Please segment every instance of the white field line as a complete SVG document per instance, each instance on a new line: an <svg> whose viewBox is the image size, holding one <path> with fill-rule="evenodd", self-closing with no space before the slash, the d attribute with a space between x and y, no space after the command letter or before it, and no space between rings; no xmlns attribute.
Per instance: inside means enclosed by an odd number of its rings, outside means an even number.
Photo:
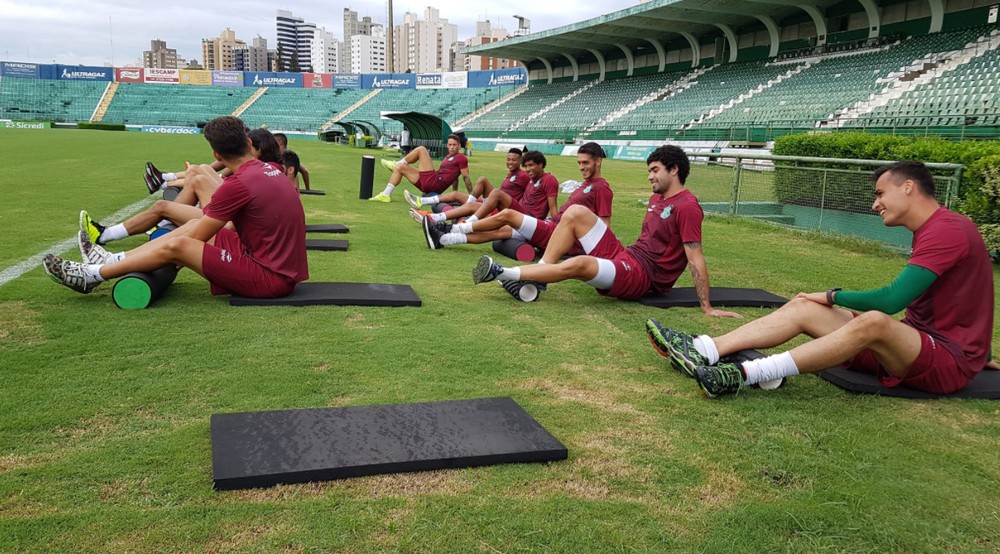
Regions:
<svg viewBox="0 0 1000 554"><path fill-rule="evenodd" d="M60 254L77 245L77 236L71 238L51 246L41 252L0 272L0 287L28 272L40 266L43 257L48 253ZM118 222L124 220L143 209L153 202L157 198L152 196L125 207L104 220Z"/></svg>

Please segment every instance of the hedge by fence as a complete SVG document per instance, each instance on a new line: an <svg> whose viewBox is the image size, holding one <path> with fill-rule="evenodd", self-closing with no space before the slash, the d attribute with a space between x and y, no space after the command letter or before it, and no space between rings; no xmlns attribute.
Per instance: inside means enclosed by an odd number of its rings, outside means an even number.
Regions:
<svg viewBox="0 0 1000 554"><path fill-rule="evenodd" d="M126 126L123 124L97 123L81 122L76 124L78 129L100 130L115 131L127 131Z"/></svg>

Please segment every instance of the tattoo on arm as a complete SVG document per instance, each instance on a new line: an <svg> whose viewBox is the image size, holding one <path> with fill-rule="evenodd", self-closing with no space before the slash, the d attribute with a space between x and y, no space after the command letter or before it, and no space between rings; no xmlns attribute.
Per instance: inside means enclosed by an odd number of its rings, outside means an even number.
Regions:
<svg viewBox="0 0 1000 554"><path fill-rule="evenodd" d="M710 304L709 286L708 282L707 275L703 275L695 264L691 264L691 271L696 291L700 304L704 307Z"/></svg>
<svg viewBox="0 0 1000 554"><path fill-rule="evenodd" d="M683 245L691 249L700 249L702 243L698 242L687 242Z"/></svg>

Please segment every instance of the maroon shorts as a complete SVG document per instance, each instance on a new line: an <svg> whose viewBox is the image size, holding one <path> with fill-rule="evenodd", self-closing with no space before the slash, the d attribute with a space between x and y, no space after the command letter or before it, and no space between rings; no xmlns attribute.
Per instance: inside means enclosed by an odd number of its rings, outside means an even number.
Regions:
<svg viewBox="0 0 1000 554"><path fill-rule="evenodd" d="M938 394L948 394L964 388L970 380L961 370L952 354L925 332L919 331L921 339L921 349L919 355L908 368L905 376L899 377L889 374L879 362L872 351L868 350L863 351L844 364L847 369L876 375L881 385L887 387L902 385L915 389Z"/></svg>
<svg viewBox="0 0 1000 554"><path fill-rule="evenodd" d="M418 183L415 185L421 192L432 194L438 194L446 190L452 183L445 183L441 180L437 171L420 171Z"/></svg>
<svg viewBox="0 0 1000 554"><path fill-rule="evenodd" d="M645 295L651 289L651 282L645 270L628 251L622 248L620 252L610 259L614 264L616 272L611 289L598 289L599 294L624 300L635 300Z"/></svg>
<svg viewBox="0 0 1000 554"><path fill-rule="evenodd" d="M544 250L546 247L557 225L558 224L548 220L538 220L532 237L527 240L528 243L537 248Z"/></svg>
<svg viewBox="0 0 1000 554"><path fill-rule="evenodd" d="M231 229L223 228L215 235L214 244L206 244L203 250L202 266L205 277L211 284L212 295L233 294L254 298L274 298L286 296L293 290L295 283L290 279L266 268L252 258L246 255L242 244L237 233Z"/></svg>

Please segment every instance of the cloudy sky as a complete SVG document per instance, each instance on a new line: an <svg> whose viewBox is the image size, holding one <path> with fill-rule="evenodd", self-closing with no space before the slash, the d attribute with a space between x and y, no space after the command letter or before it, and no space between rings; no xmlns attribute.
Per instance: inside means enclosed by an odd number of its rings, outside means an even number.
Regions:
<svg viewBox="0 0 1000 554"><path fill-rule="evenodd" d="M358 12L360 18L368 14L376 22L385 24L385 0L354 0L336 3L304 0L291 4L265 2L258 0L172 0L165 2L146 2L115 0L45 0L37 4L24 0L0 0L0 59L10 61L91 65L125 65L140 60L151 39L163 39L186 60L201 57L201 38L217 37L226 26L236 31L237 37L248 42L258 34L266 38L270 47L275 47L275 13L280 8L326 28L340 38L343 29L342 16L345 7ZM403 13L409 11L422 15L426 6L433 5L440 10L441 16L458 25L460 41L474 35L476 21L487 19L513 33L517 25L514 14L530 18L533 33L591 18L635 4L640 0L629 0L614 5L594 0L576 0L568 10L567 3L520 0L457 1L449 4L420 0L394 0L394 13L397 24L401 22Z"/></svg>

